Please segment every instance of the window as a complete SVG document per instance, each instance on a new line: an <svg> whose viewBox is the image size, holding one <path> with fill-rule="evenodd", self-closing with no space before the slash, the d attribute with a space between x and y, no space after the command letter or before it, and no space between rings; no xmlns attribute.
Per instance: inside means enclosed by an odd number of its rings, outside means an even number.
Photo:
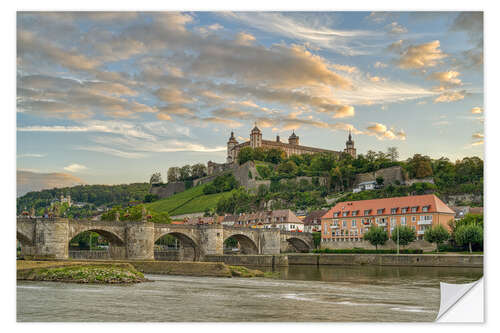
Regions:
<svg viewBox="0 0 500 333"><path fill-rule="evenodd" d="M336 227L338 227L338 222L340 221L336 220L333 220L333 225Z"/></svg>
<svg viewBox="0 0 500 333"><path fill-rule="evenodd" d="M347 222L348 221L344 220L342 222L342 227L345 228L347 227Z"/></svg>
<svg viewBox="0 0 500 333"><path fill-rule="evenodd" d="M414 206L416 207L411 207L411 212L414 212L412 213L417 212L418 206Z"/></svg>
<svg viewBox="0 0 500 333"><path fill-rule="evenodd" d="M423 212L428 212L429 208L429 206L425 206L422 208Z"/></svg>
<svg viewBox="0 0 500 333"><path fill-rule="evenodd" d="M406 225L406 217L401 217L401 221L400 219L401 222L401 225Z"/></svg>
<svg viewBox="0 0 500 333"><path fill-rule="evenodd" d="M402 210L402 213L407 213L407 208L409 207L404 207L400 210Z"/></svg>
<svg viewBox="0 0 500 333"><path fill-rule="evenodd" d="M392 208L391 210L391 214L396 214L397 212L397 208Z"/></svg>
<svg viewBox="0 0 500 333"><path fill-rule="evenodd" d="M390 220L391 224L396 223L396 218L391 218Z"/></svg>
<svg viewBox="0 0 500 333"><path fill-rule="evenodd" d="M334 215L334 217L338 217L339 213L337 212L335 212Z"/></svg>
<svg viewBox="0 0 500 333"><path fill-rule="evenodd" d="M382 214L384 212L384 208L380 209L378 209L377 212L377 214Z"/></svg>
<svg viewBox="0 0 500 333"><path fill-rule="evenodd" d="M348 211L346 211L342 213L342 217L343 215L344 217L348 215Z"/></svg>
<svg viewBox="0 0 500 333"><path fill-rule="evenodd" d="M371 210L364 210L364 214L365 216L370 214Z"/></svg>
<svg viewBox="0 0 500 333"><path fill-rule="evenodd" d="M357 212L359 211L354 211L350 214L352 214L352 216L357 216Z"/></svg>
<svg viewBox="0 0 500 333"><path fill-rule="evenodd" d="M416 216L412 216L412 222L415 222L416 220Z"/></svg>
<svg viewBox="0 0 500 333"><path fill-rule="evenodd" d="M356 220L352 220L351 223L351 227L355 228L356 226Z"/></svg>

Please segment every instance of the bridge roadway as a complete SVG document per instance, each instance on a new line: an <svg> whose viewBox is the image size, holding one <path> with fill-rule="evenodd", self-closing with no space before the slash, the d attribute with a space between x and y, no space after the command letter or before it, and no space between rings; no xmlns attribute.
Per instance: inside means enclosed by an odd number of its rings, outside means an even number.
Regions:
<svg viewBox="0 0 500 333"><path fill-rule="evenodd" d="M311 233L288 232L275 228L265 229L232 227L220 225L177 225L146 222L116 221L77 220L62 218L17 218L17 239L21 245L21 254L58 259L68 259L69 243L76 236L83 232L94 231L109 242L109 256L114 259L134 259L141 260L154 259L154 245L157 240L165 235L170 234L177 238L180 243L180 260L203 260L206 255L223 255L223 244L227 239L232 238L238 241L242 254L276 254L294 249L299 252L307 252L314 247Z"/></svg>

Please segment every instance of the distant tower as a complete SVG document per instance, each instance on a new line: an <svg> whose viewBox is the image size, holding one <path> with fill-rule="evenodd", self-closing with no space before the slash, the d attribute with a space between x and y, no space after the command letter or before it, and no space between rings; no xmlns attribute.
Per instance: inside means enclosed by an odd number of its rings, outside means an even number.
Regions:
<svg viewBox="0 0 500 333"><path fill-rule="evenodd" d="M280 142L280 138L279 133L276 137L276 142Z"/></svg>
<svg viewBox="0 0 500 333"><path fill-rule="evenodd" d="M356 158L356 150L354 147L354 142L352 139L351 132L350 128L349 130L348 141L346 141L346 147L344 150L344 152L350 155L354 158Z"/></svg>
<svg viewBox="0 0 500 333"><path fill-rule="evenodd" d="M238 146L238 141L236 140L234 136L234 132L232 130L231 135L227 143L227 163L231 163L234 162L235 158L235 153L233 150L233 149L237 144Z"/></svg>
<svg viewBox="0 0 500 333"><path fill-rule="evenodd" d="M288 140L289 142L289 144L294 145L299 145L299 137L294 133L294 129L291 135Z"/></svg>
<svg viewBox="0 0 500 333"><path fill-rule="evenodd" d="M262 134L256 123L255 122L255 126L252 130L250 134L250 145L252 148L256 148L261 146L262 144Z"/></svg>

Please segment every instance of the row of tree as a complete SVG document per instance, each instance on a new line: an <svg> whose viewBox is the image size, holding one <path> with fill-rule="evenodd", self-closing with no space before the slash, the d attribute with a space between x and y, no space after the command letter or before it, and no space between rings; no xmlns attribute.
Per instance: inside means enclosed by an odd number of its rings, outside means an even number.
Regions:
<svg viewBox="0 0 500 333"><path fill-rule="evenodd" d="M467 215L464 219L451 223L451 234L443 225L437 225L426 230L424 234L424 240L436 244L436 251L439 251L440 245L448 241L453 246L457 246L463 248L467 248L468 251L472 253L473 247L477 249L482 249L483 243L483 219L482 215ZM391 233L391 239L395 242L402 246L406 246L416 240L416 231L407 226L396 226ZM363 238L378 249L378 246L383 246L388 240L389 235L383 228L372 225L367 233L365 233Z"/></svg>

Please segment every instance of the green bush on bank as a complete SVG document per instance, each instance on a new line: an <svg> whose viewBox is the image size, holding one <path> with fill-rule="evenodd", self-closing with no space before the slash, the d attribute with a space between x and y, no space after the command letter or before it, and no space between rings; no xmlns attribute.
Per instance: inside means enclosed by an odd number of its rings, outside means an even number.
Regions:
<svg viewBox="0 0 500 333"><path fill-rule="evenodd" d="M332 249L325 248L321 249L314 249L312 253L328 253L347 254L351 254L349 253L356 254L396 254L398 250L392 249L384 249L374 250L358 248L348 249ZM399 254L423 254L423 249L400 249Z"/></svg>

